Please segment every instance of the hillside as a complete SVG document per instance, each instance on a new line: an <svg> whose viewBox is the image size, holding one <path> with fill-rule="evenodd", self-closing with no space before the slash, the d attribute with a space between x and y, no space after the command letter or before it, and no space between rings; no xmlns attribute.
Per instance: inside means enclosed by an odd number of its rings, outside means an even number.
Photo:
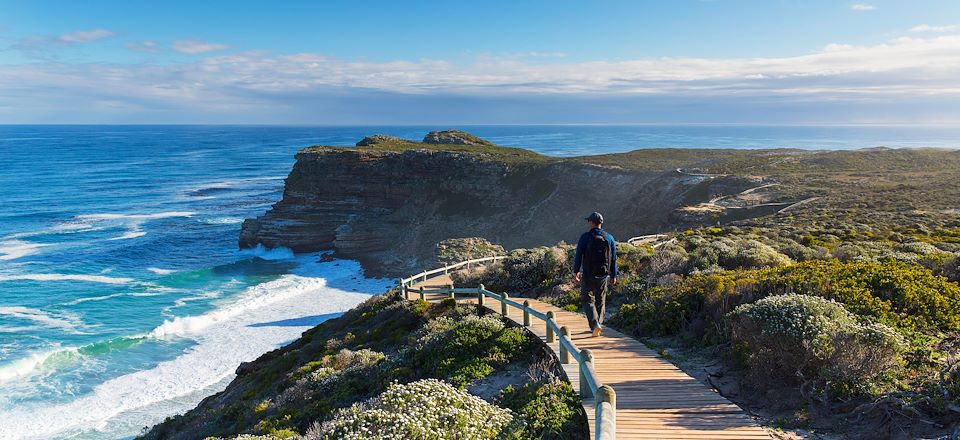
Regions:
<svg viewBox="0 0 960 440"><path fill-rule="evenodd" d="M583 214L596 210L604 213L614 236L623 237L764 217L764 222L808 221L807 217L868 208L873 222L904 223L914 218L937 223L960 207L960 190L955 178L960 172L960 154L954 151L877 149L850 151L647 149L626 153L568 158L551 158L524 149L499 147L462 132L429 133L423 143L379 135L366 137L355 147L311 147L301 150L285 185L283 199L262 216L244 221L239 246L284 246L299 251L334 250L338 256L360 260L370 274L394 276L434 265L435 244L447 238L483 237L509 248L538 246L576 239ZM802 200L803 206L777 213Z"/></svg>
<svg viewBox="0 0 960 440"><path fill-rule="evenodd" d="M609 301L610 325L659 349L660 354L792 439L821 432L844 438L929 438L960 430L960 188L960 153L954 151L877 149L846 151L652 149L609 155L556 159L521 149L499 147L460 132L430 133L422 143L372 135L353 147L310 147L299 152L281 200L266 215L244 222L240 245L287 246L299 251L328 250L363 261L369 273L385 274L511 250L502 264L454 275L457 285L486 284L488 288L546 300L572 311L579 310L579 297L570 275L571 242L582 229L582 213L600 209L609 220L609 230L621 239L618 261L623 274ZM334 438L386 398L423 387L458 402L469 402L471 392L485 399L464 405L495 405L525 421L522 426L504 418L497 431L525 438L579 438L584 424L577 399L549 356L508 325L476 321L475 308L399 301L395 293L376 298L305 333L301 339L238 368L238 377L221 393L204 400L196 409L154 427L143 438L189 438L259 434L273 437ZM630 244L624 241L632 236L661 231ZM547 405L564 415L545 417ZM440 378L460 391L431 382ZM400 430L420 428L397 421Z"/></svg>
<svg viewBox="0 0 960 440"><path fill-rule="evenodd" d="M224 391L206 399L186 414L169 418L143 434L141 439L191 439L258 435L267 440L294 438L307 440L353 438L455 438L572 439L586 436L587 422L579 396L575 394L552 353L525 330L476 306L457 305L451 300L432 305L424 301L405 301L395 291L373 298L355 308L304 333L297 341L238 367L237 376Z"/></svg>
<svg viewBox="0 0 960 440"><path fill-rule="evenodd" d="M753 225L693 228L644 240L642 245L618 244L619 283L608 299L609 326L636 337L752 414L761 416L766 426L781 430L782 438L825 438L878 439L952 438L960 428L960 215L933 216L911 211L873 217L868 209L849 216L851 209L834 214L826 210L802 218L752 219ZM491 289L515 292L575 311L580 309L579 289L571 279L572 246L563 245L513 250L503 262L478 271L454 274L457 285L483 284Z"/></svg>

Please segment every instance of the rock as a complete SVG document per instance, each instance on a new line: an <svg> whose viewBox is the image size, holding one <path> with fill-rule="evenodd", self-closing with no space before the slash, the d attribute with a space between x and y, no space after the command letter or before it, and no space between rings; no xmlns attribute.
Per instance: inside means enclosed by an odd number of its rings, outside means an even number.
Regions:
<svg viewBox="0 0 960 440"><path fill-rule="evenodd" d="M378 143L403 141L402 139L394 136L383 134L375 134L364 137L363 139L356 143L357 147L374 145Z"/></svg>
<svg viewBox="0 0 960 440"><path fill-rule="evenodd" d="M600 210L608 220L607 230L623 241L644 231L669 229L675 221L669 217L682 201L696 198L707 184L722 181L716 178L698 186L685 183L685 177L669 170L644 171L585 163L580 160L517 155L516 150L487 147L477 153L417 147L413 142L410 149L311 147L298 152L295 165L286 180L283 198L259 218L244 220L238 243L243 249L261 244L267 247L285 246L296 252L334 251L336 257L359 260L368 276L399 276L435 266L438 242L455 237L480 237L509 249L576 241L583 229L583 215Z"/></svg>
<svg viewBox="0 0 960 440"><path fill-rule="evenodd" d="M422 142L428 144L470 145L474 145L493 146L491 142L459 130L444 130L442 131L434 131L427 134L424 138Z"/></svg>
<svg viewBox="0 0 960 440"><path fill-rule="evenodd" d="M236 376L243 376L257 369L256 363L252 362L242 362L235 371Z"/></svg>

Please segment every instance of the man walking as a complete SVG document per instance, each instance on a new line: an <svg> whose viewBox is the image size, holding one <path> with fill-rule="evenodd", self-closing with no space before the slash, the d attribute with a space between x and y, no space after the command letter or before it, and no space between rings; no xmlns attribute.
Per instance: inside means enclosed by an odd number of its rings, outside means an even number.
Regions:
<svg viewBox="0 0 960 440"><path fill-rule="evenodd" d="M601 333L605 310L605 298L609 285L616 285L617 274L616 255L616 246L614 237L601 229L603 218L599 212L594 212L585 218L589 230L581 235L576 250L573 269L575 280L580 282L582 308L588 320L593 336L598 337Z"/></svg>

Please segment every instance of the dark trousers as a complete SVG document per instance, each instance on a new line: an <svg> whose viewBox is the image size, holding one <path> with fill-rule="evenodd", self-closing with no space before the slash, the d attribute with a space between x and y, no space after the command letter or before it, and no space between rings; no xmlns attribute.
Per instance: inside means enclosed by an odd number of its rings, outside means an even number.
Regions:
<svg viewBox="0 0 960 440"><path fill-rule="evenodd" d="M581 280L581 301L582 309L588 320L591 330L595 329L603 323L605 311L605 298L607 293L609 277L596 278L588 275L584 275Z"/></svg>

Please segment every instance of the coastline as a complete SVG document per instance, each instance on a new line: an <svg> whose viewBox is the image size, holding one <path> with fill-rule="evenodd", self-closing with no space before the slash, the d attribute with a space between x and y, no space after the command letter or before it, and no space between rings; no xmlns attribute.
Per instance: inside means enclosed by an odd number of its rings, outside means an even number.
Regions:
<svg viewBox="0 0 960 440"><path fill-rule="evenodd" d="M244 283L279 274L291 253L281 250L248 254L273 259L263 264L246 262L233 251L241 219L258 215L281 198L283 176L290 170L292 146L279 146L267 152L272 161L261 167L261 148L252 141L235 149L251 156L220 156L210 145L181 151L152 147L166 155L132 157L113 178L122 187L98 200L97 193L83 193L100 184L79 174L64 188L24 188L22 197L32 208L20 216L7 212L5 224L21 243L10 244L0 267L0 289L41 293L34 303L1 303L0 307L28 307L16 311L35 320L14 323L17 327L34 326L45 339L83 351L95 351L108 371L99 375L89 373L88 361L50 364L39 377L18 376L15 392L2 393L7 402L26 402L26 409L44 405L43 399L61 403L73 397L36 391L64 389L78 396L96 396L97 388L112 379L151 369L190 350L192 342L162 345L176 338L163 338L195 327L202 331L213 327L189 319L215 310L226 299L242 293L226 285L232 277ZM863 163L947 166L958 153L950 151L876 149L826 152L768 150L792 158L812 157L826 162L848 160L844 168L829 168L830 173L847 173L859 179ZM714 191L727 195L768 185L751 180L709 179L710 175L676 176L671 166L664 165L651 171L680 192L665 193L664 198L689 204L704 200L710 203ZM653 149L595 157L605 162L575 164L569 168L544 168L566 176L572 170L607 173L629 160L668 153L703 158L736 153L747 159L759 153L755 150L728 150ZM757 200L784 203L805 199L807 190L821 190L796 184L804 181L788 169L786 185L772 186L745 194L751 198L726 197L718 202L734 212ZM434 210L437 206L409 206L448 225L441 235L481 235L469 221ZM198 175L168 188L162 171L148 176L144 168L166 171L182 165L196 168ZM199 391L185 392L188 402L174 408L174 412L191 407L227 382L232 370L219 382L209 379ZM930 204L929 218L957 209L948 198L931 205L923 193L906 193L901 197ZM451 193L475 191L496 201L497 191L485 191L464 172ZM129 344L126 340L116 343L71 343L93 337L109 340L156 333L147 343ZM833 199L818 199L792 212L797 218L829 208ZM485 162L454 154L437 163L440 169L452 163L482 166ZM402 236L385 234L397 243L434 243L431 235ZM63 167L83 168L86 160L79 151L64 155ZM553 244L566 236L564 231L547 231L540 241L522 245ZM51 198L64 200L71 208L47 213ZM539 178L539 174L517 174L521 186ZM108 327L113 323L141 326L133 332ZM562 224L562 217L540 216L540 223ZM431 264L432 248L421 253L421 265ZM367 246L376 246L356 239L355 256ZM299 321L298 329L307 329L318 321ZM290 334L277 344L296 341L298 334ZM86 152L92 161L113 159ZM574 209L561 198L557 204L566 206L563 216ZM760 168L765 173L782 173L782 168ZM644 189L651 193L659 184L652 180ZM619 221L626 231L642 228ZM507 187L516 180L509 179L493 185ZM128 317L152 323L125 323ZM507 174L523 166L507 165ZM561 181L561 193L573 187ZM401 249L390 251L395 256L405 256ZM507 208L505 218L518 219ZM623 240L633 233L617 231ZM24 182L31 182L32 174L23 174ZM197 130L217 130L221 128L193 127ZM0 333L8 341L15 333ZM143 427L131 422L131 432ZM220 280L207 285L208 276ZM25 220L33 216L47 222ZM626 197L630 203L647 203ZM652 167L665 163L651 160ZM351 257L338 252L335 258ZM540 231L531 225L526 231Z"/></svg>
<svg viewBox="0 0 960 440"><path fill-rule="evenodd" d="M295 341L301 333L326 320L335 317L388 287L389 281L364 277L357 262L345 260L318 262L320 254L294 254L282 249L265 250L261 255L299 262L299 266L286 275L257 285L204 314L173 318L145 334L128 338L134 344L150 341L192 341L182 355L161 362L150 368L119 376L96 386L90 395L65 403L2 412L2 418L16 423L0 423L0 437L45 438L52 436L104 436L135 435L140 429L192 408L205 398L222 390L235 376L235 370L241 363L251 361L272 350Z"/></svg>

